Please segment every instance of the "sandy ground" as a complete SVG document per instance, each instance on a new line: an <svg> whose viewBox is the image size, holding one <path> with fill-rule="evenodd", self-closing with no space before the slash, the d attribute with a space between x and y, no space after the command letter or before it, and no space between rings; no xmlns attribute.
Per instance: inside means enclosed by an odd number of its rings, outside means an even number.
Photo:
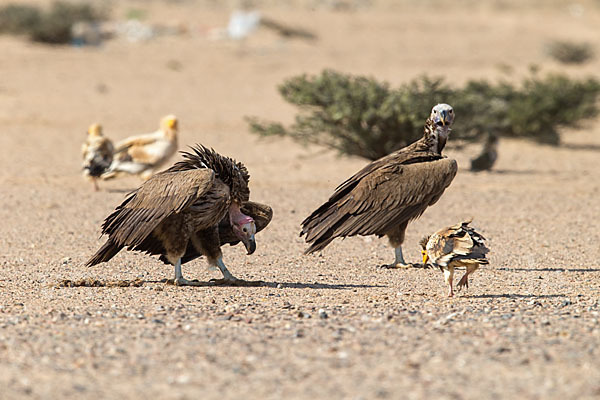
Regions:
<svg viewBox="0 0 600 400"><path fill-rule="evenodd" d="M597 2L491 2L483 7L477 2L372 2L355 10L337 11L316 2L265 3L264 14L316 31L320 40L310 43L283 39L261 30L243 43L206 40L207 30L226 24L231 7L212 2L154 2L123 3L112 13L117 18L133 8L147 8L147 21L188 26L188 35L163 37L138 45L115 39L98 48L46 47L0 36L0 312L0 399L43 398L434 398L479 399L483 398L582 399L600 397L600 234L598 228L600 185L600 120L587 122L582 130L565 132L567 146L555 148L502 140L496 172L473 174L467 170L468 160L478 149L446 152L459 161L460 172L441 200L408 228L405 250L408 260L419 259L418 238L469 216L488 239L491 265L475 273L469 292L448 300L441 272L432 270L382 271L375 266L391 260L392 252L384 240L361 237L335 241L321 255L301 256L305 246L298 234L300 221L329 195L335 186L366 163L283 141L263 141L248 133L243 117L249 114L289 122L295 111L281 100L275 88L284 78L301 73L316 73L326 67L374 76L398 85L422 73L444 76L456 84L472 78L500 78L508 65L520 77L533 62L548 72L562 68L545 57L543 46L553 37L590 41L599 50L600 9ZM276 213L270 226L258 236L258 251L247 257L241 247L225 248L225 261L236 276L268 282L260 288L177 288L159 282L173 274L172 269L149 257L124 251L108 263L90 268L82 266L104 240L99 238L100 221L141 181L131 178L102 183L103 191L96 193L80 174L79 148L89 123L99 121L113 140L155 129L161 116L173 112L181 118L181 146L200 142L244 162L251 172L252 199L271 204ZM141 287L55 287L62 279L144 280ZM203 280L219 276L200 260L184 266L186 276ZM583 67L567 67L566 72L579 76L599 71L599 59Z"/></svg>

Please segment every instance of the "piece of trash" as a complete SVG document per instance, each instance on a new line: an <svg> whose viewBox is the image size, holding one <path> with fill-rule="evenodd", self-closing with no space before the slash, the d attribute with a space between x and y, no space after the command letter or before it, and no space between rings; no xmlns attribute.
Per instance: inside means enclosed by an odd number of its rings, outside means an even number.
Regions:
<svg viewBox="0 0 600 400"><path fill-rule="evenodd" d="M261 15L259 11L250 11L234 10L231 15L226 31L227 35L230 39L238 40L243 39L258 28L261 20Z"/></svg>

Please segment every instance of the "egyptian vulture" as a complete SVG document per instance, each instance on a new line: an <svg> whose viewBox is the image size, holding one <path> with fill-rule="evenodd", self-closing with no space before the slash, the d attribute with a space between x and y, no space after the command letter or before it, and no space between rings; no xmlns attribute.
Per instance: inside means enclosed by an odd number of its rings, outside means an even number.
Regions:
<svg viewBox="0 0 600 400"><path fill-rule="evenodd" d="M243 281L234 277L224 264L220 247L224 243L235 244L241 241L250 255L256 250L255 233L269 224L272 214L270 207L249 201L248 172L244 165L199 144L189 152L182 152L184 159L168 169L153 176L127 197L105 220L102 226L102 233L108 235L108 240L86 264L90 266L109 260L122 249L142 251L154 255L160 255L162 261L175 266L175 284L198 286L201 282L184 279L181 269L181 264L204 254L210 266L217 266L223 274L223 279L212 281L213 284L245 285L255 283Z"/></svg>
<svg viewBox="0 0 600 400"><path fill-rule="evenodd" d="M466 272L460 280L458 284L458 290L465 286L468 290L468 276L478 269L481 264L489 264L486 255L489 251L484 242L485 238L469 226L470 220L462 223L441 229L432 235L425 237L419 242L422 248L423 259L423 263L426 264L430 261L433 265L439 267L444 274L445 280L449 288L448 297L454 296L453 287L453 278L455 267L466 267Z"/></svg>
<svg viewBox="0 0 600 400"><path fill-rule="evenodd" d="M451 105L439 104L434 106L425 124L423 137L410 145L373 162L339 185L331 197L302 222L301 236L306 234L305 241L311 244L305 253L310 253L324 249L334 238L361 235L387 236L396 253L394 263L382 267L391 268L407 268L414 265L405 263L401 247L404 240L406 227L410 221L417 218L431 205L438 201L444 191L451 183L457 171L457 161L444 157L441 153L446 143L455 116Z"/></svg>
<svg viewBox="0 0 600 400"><path fill-rule="evenodd" d="M135 174L139 175L145 180L151 176L176 152L177 148L178 120L174 115L167 115L160 120L160 129L152 133L132 136L121 141L116 144L114 159L108 171L102 175L102 179L109 179L114 177L120 173Z"/></svg>
<svg viewBox="0 0 600 400"><path fill-rule="evenodd" d="M83 165L83 175L90 178L93 183L95 192L99 190L97 180L109 167L113 159L114 148L112 142L103 135L101 124L96 123L89 126L85 143L82 145Z"/></svg>

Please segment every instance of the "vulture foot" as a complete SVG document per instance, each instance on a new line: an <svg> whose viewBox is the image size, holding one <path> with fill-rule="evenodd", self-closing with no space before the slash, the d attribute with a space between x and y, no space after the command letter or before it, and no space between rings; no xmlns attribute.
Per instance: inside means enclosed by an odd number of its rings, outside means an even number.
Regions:
<svg viewBox="0 0 600 400"><path fill-rule="evenodd" d="M211 279L209 282L210 285L221 286L226 286L247 287L253 287L260 286L265 283L262 281L247 281L233 277L231 278Z"/></svg>
<svg viewBox="0 0 600 400"><path fill-rule="evenodd" d="M166 283L171 285L178 286L204 286L207 284L204 284L198 280L188 280L184 278L180 278L176 279L168 279L164 280Z"/></svg>

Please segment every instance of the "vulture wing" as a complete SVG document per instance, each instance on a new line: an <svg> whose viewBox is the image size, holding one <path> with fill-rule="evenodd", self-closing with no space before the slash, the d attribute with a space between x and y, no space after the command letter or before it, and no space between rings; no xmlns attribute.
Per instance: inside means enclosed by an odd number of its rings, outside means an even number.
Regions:
<svg viewBox="0 0 600 400"><path fill-rule="evenodd" d="M210 169L192 169L187 171L173 172L166 171L156 175L147 181L138 189L131 194L104 222L102 232L109 235L111 241L118 245L134 247L140 244L164 219L173 214L178 213L192 206L194 202L208 192L219 181L215 181L215 173ZM207 213L211 212L211 207L201 207Z"/></svg>
<svg viewBox="0 0 600 400"><path fill-rule="evenodd" d="M369 165L340 185L330 199L304 221L301 235L306 234L306 241L313 244L306 250L306 254L322 249L335 238L359 235L384 235L401 224L420 216L427 207L435 203L450 184L457 171L456 161L434 154L422 153L411 156L406 153L395 153Z"/></svg>

